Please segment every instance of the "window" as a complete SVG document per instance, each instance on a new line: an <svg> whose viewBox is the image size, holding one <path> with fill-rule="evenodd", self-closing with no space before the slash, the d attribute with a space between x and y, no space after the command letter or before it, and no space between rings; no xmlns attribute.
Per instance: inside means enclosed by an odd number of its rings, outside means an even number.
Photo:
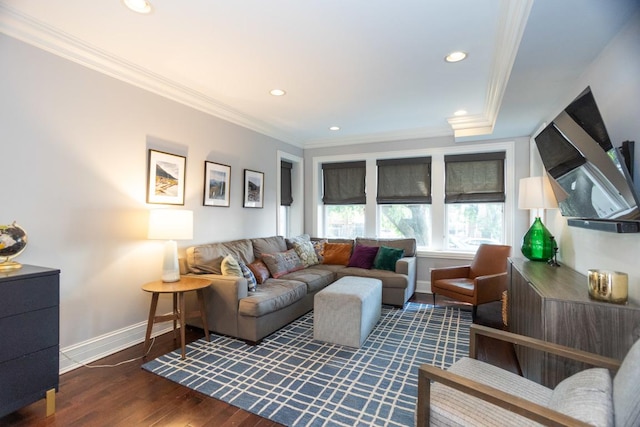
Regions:
<svg viewBox="0 0 640 427"><path fill-rule="evenodd" d="M293 164L287 161L281 160L280 181L280 203L278 219L278 228L279 232L286 236L290 236L290 207L293 202L292 189L292 178L291 180Z"/></svg>
<svg viewBox="0 0 640 427"><path fill-rule="evenodd" d="M388 159L377 161L377 196L376 201L379 207L378 236L385 238L415 238L418 246L429 246L431 237L431 214L430 210L431 198L431 157Z"/></svg>
<svg viewBox="0 0 640 427"><path fill-rule="evenodd" d="M329 237L337 237L352 238L364 235L366 194L365 188L366 168L366 162L362 161L355 162L322 163L323 185L324 221L324 236Z"/></svg>
<svg viewBox="0 0 640 427"><path fill-rule="evenodd" d="M490 153L455 155L445 156L445 190L446 248L451 250L474 251L481 243L504 243L504 209L505 195L504 166L505 152Z"/></svg>

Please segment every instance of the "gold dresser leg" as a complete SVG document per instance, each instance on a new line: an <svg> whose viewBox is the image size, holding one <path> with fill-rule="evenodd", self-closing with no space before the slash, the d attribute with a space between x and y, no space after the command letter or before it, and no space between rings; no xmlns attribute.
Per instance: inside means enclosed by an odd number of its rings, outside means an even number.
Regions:
<svg viewBox="0 0 640 427"><path fill-rule="evenodd" d="M56 410L56 401L55 403L56 398L55 393L56 393L55 388L53 388L46 391L46 416L48 417L54 414Z"/></svg>

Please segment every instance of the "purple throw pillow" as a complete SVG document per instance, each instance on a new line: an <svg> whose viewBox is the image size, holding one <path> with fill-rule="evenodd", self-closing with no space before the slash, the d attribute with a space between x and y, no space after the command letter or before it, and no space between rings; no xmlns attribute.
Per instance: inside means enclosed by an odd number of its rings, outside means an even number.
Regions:
<svg viewBox="0 0 640 427"><path fill-rule="evenodd" d="M357 267L367 269L371 269L378 251L378 247L365 246L361 245L356 245L352 255L347 266L350 267Z"/></svg>

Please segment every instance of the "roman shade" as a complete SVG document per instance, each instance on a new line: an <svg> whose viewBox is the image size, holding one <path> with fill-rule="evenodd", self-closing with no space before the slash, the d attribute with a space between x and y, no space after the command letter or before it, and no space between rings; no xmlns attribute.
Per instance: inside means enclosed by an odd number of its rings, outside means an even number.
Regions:
<svg viewBox="0 0 640 427"><path fill-rule="evenodd" d="M492 153L482 153L445 156L445 203L478 203L505 202L504 167L505 152L494 152Z"/></svg>
<svg viewBox="0 0 640 427"><path fill-rule="evenodd" d="M356 161L354 162L328 163L322 163L323 181L323 204L328 205L366 204L365 182L366 172L366 161Z"/></svg>
<svg viewBox="0 0 640 427"><path fill-rule="evenodd" d="M291 162L281 161L281 175L280 202L281 206L289 206L293 203L292 190L291 173L293 165Z"/></svg>
<svg viewBox="0 0 640 427"><path fill-rule="evenodd" d="M431 157L420 157L418 158L386 159L377 161L378 174L377 199L377 204L427 204L431 203Z"/></svg>

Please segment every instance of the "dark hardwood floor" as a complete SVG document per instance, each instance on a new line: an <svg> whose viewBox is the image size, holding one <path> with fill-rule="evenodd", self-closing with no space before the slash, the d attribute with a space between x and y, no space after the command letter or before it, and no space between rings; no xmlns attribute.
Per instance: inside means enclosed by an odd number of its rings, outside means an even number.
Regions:
<svg viewBox="0 0 640 427"><path fill-rule="evenodd" d="M94 368L82 367L61 375L59 391L56 396L56 414L45 418L45 403L44 399L21 409L0 419L0 426L144 426L212 426L271 427L280 425L184 387L145 371L140 366L145 362L141 357L132 362L109 368ZM502 345L488 339L479 343L479 358L515 372L519 370L512 347ZM479 306L476 322L490 327L503 328L500 302ZM147 358L152 359L180 347L178 342L174 342L172 333L168 333L157 338ZM142 343L93 363L92 365L111 365L140 356L142 352ZM187 341L191 342L204 336L202 330L187 328ZM431 304L433 297L429 294L417 294L411 300ZM438 297L436 301L437 305L455 305L455 302Z"/></svg>

